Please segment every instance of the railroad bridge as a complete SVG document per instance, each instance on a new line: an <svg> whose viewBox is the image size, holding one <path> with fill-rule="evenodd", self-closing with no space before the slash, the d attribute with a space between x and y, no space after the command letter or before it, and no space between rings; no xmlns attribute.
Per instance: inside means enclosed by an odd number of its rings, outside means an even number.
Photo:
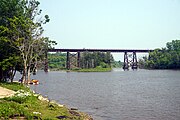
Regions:
<svg viewBox="0 0 180 120"><path fill-rule="evenodd" d="M124 61L123 68L124 70L129 69L130 66L132 69L136 69L138 68L138 64L137 57L136 53L148 53L153 51L154 50L140 49L49 49L48 52L63 52L67 53L66 66L66 67L69 71L72 67L76 66L75 67L79 68L81 67L80 65L81 53L86 52L105 52L110 54L111 53L124 53ZM45 66L45 71L48 71L48 62L47 57L46 55ZM109 64L111 64L111 61L109 61ZM130 56L129 54L130 52Z"/></svg>

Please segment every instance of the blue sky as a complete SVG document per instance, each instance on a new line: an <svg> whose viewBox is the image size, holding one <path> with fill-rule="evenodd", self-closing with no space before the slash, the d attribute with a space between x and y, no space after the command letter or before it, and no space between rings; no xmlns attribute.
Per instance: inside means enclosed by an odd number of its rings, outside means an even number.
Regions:
<svg viewBox="0 0 180 120"><path fill-rule="evenodd" d="M151 49L165 47L166 42L168 42L174 39L180 39L180 0L40 0L41 4L40 7L43 11L43 14L48 14L50 17L50 22L44 27L45 31L44 35L49 37L51 39L57 41L58 45L57 44L56 48L99 48L136 49Z"/></svg>

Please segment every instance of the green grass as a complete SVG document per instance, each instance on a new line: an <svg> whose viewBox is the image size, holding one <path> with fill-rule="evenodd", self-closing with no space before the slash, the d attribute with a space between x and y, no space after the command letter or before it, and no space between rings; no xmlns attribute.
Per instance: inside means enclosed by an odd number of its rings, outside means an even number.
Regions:
<svg viewBox="0 0 180 120"><path fill-rule="evenodd" d="M72 71L83 72L109 72L113 69L111 68L90 68L88 69L84 69L74 70Z"/></svg>
<svg viewBox="0 0 180 120"><path fill-rule="evenodd" d="M22 90L29 91L31 90L27 87L24 87L26 86L17 82L9 83L10 82L5 82L1 83L0 81L0 86L3 87L7 88L14 91Z"/></svg>
<svg viewBox="0 0 180 120"><path fill-rule="evenodd" d="M79 68L74 68L70 70L64 69L66 68L62 69L50 69L50 71L63 71L72 72L70 71L77 72L109 72L113 69L111 68L103 68L99 66L95 68L89 68L85 69Z"/></svg>
<svg viewBox="0 0 180 120"><path fill-rule="evenodd" d="M26 119L31 120L35 119L50 120L58 120L58 116L62 118L64 119L62 120L82 120L88 116L84 114L76 111L72 111L65 107L60 107L55 103L53 103L45 101L40 101L38 98L38 96L35 96L31 91L30 93L30 89L18 83L0 83L0 86L5 87L9 89L17 91L21 89L21 90L25 91L22 93L28 93L31 95L25 96L20 96L17 94L14 95L16 96L0 99L0 119L7 119L15 117L18 119L18 117L23 117ZM32 112L41 113L39 114L35 114Z"/></svg>

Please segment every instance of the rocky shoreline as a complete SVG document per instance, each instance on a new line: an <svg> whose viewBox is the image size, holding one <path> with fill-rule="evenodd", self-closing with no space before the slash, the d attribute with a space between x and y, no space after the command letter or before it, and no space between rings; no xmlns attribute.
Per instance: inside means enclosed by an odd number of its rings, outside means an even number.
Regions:
<svg viewBox="0 0 180 120"><path fill-rule="evenodd" d="M39 100L44 101L49 103L53 106L54 105L56 105L60 107L66 107L72 115L80 117L81 116L85 117L84 118L84 120L93 120L93 118L89 115L85 113L78 111L78 109L76 108L69 108L65 105L60 104L58 103L54 100L50 100L46 97L43 97L43 96L39 94L34 94L37 95ZM59 119L69 118L67 116L57 116L58 120ZM35 93L34 90L33 92Z"/></svg>
<svg viewBox="0 0 180 120"><path fill-rule="evenodd" d="M71 119L76 120L93 120L93 118L89 115L85 113L78 111L78 109L76 108L69 108L65 105L60 104L53 100L51 100L46 97L44 97L40 94L36 93L32 90L21 84L17 83L0 83L0 119L8 118L11 119L17 119L22 118L22 120L25 120L30 118L50 119L62 119L67 120ZM6 111L8 112L3 112Z"/></svg>

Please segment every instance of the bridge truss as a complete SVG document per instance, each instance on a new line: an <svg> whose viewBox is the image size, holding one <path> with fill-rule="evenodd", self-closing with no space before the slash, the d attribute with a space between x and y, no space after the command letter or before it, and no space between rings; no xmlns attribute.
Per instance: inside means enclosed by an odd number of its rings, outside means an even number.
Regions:
<svg viewBox="0 0 180 120"><path fill-rule="evenodd" d="M131 66L132 69L136 69L138 68L138 64L137 57L136 53L148 53L154 51L152 50L147 50L143 49L145 50L139 49L49 49L48 52L66 52L67 54L66 64L66 68L69 70L73 68L83 68L83 66L81 64L81 53L86 52L106 52L110 54L111 53L124 53L124 61L123 68L124 70L128 70ZM46 58L45 63L45 70L47 73L48 69L48 62ZM109 65L111 62L112 61L109 61ZM93 61L92 62L93 64Z"/></svg>

